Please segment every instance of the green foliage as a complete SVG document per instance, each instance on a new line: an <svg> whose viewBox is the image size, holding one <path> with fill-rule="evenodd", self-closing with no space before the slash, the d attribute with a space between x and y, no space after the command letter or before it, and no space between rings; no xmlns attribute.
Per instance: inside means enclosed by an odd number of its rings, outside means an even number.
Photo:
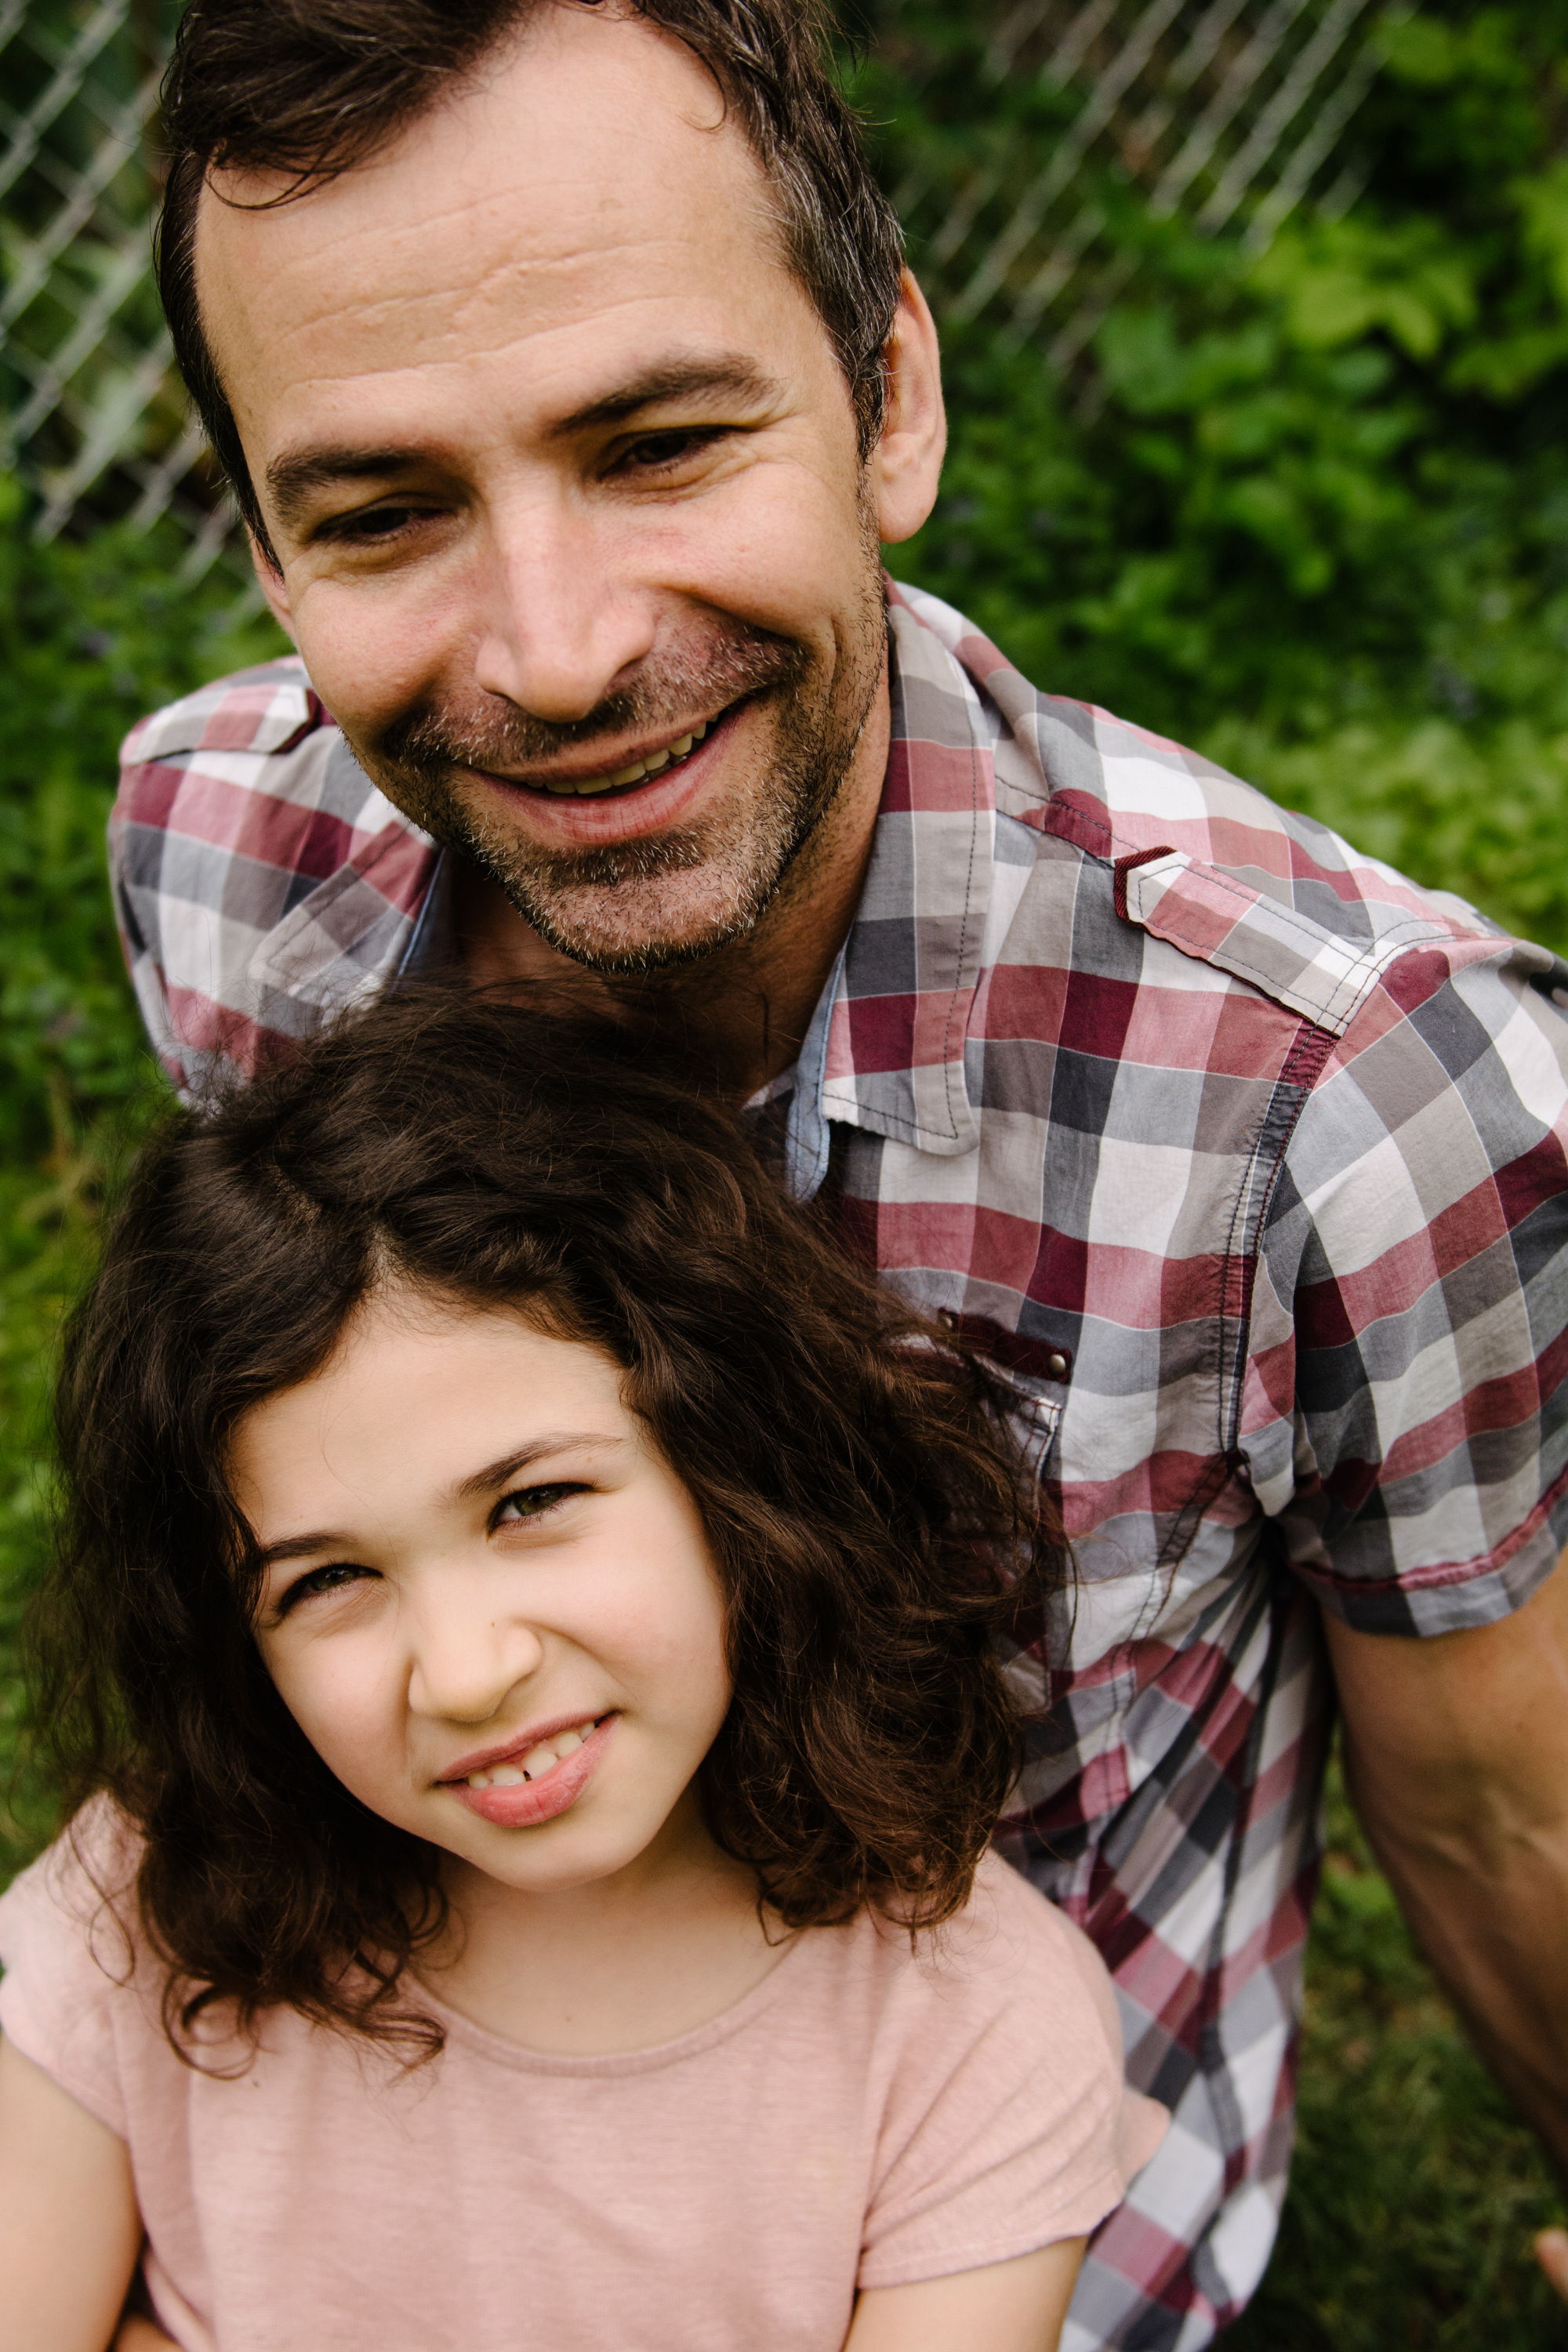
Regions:
<svg viewBox="0 0 1568 2352"><path fill-rule="evenodd" d="M200 594L174 584L183 547L176 532L140 534L120 525L82 544L39 549L28 541L16 486L0 477L0 659L7 687L6 723L0 739L0 1767L13 1748L19 1702L14 1662L17 1612L42 1556L40 1467L47 1371L62 1305L89 1261L93 1226L106 1173L156 1081L125 978L104 884L103 841L121 738L137 716L214 674L282 649L272 626L227 625L216 590ZM16 1797L27 1822L12 1826L18 1853L45 1813L37 1790Z"/></svg>
<svg viewBox="0 0 1568 2352"><path fill-rule="evenodd" d="M1126 289L1066 385L980 317L947 338L954 440L941 501L896 568L967 610L1042 685L1117 709L1230 760L1503 919L1568 944L1568 899L1552 839L1568 734L1568 445L1560 427L1568 384L1568 162L1559 152L1568 113L1568 6L1473 10L1455 1L1385 25L1386 66L1366 110L1365 144L1377 162L1363 198L1343 219L1296 216L1262 253L1150 216L1126 181L1106 173L1092 189L1124 265ZM916 56L930 85L877 63L862 78L889 186L920 190L919 219L937 225L984 152L1005 182L980 217L999 226L1054 119L1051 94L990 79L980 35L937 22ZM940 261L939 232L917 243L913 259Z"/></svg>

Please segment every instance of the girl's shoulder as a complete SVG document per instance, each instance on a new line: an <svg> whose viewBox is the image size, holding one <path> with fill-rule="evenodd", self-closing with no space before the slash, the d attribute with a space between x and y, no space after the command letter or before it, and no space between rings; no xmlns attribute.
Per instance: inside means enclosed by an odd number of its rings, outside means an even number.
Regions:
<svg viewBox="0 0 1568 2352"><path fill-rule="evenodd" d="M1091 2229L1121 2200L1131 2179L1157 2148L1168 2121L1163 2110L1126 2084L1116 1996L1103 1962L1086 1937L999 1856L985 1857L963 1909L941 1928L913 1939L887 1922L858 1919L842 1949L840 1981L861 1989L866 2111L876 2142L859 2284L885 2287L1006 2259ZM840 2032L845 2065L851 2065L852 2032ZM852 2025L852 2001L839 2002L840 2027Z"/></svg>
<svg viewBox="0 0 1568 2352"><path fill-rule="evenodd" d="M48 1948L69 1974L73 1954L84 1953L96 1969L109 1943L118 1947L112 1973L121 1977L137 1966L142 1956L135 1888L144 1846L141 1833L109 1797L100 1795L86 1803L53 1843L0 1894L0 1958L9 1973L37 1948Z"/></svg>
<svg viewBox="0 0 1568 2352"><path fill-rule="evenodd" d="M1095 2116L1094 2135L1125 2180L1147 2160L1165 2133L1166 2111L1125 2084L1120 2013L1110 1975L1090 1939L1000 1856L988 1853L979 1866L968 1902L951 1921L913 1941L896 1927L861 1915L841 1959L843 1976L862 1984L867 2038L879 2043L890 2109L919 2113L939 2103L952 2115L993 2115L1016 2105L1044 2132Z"/></svg>
<svg viewBox="0 0 1568 2352"><path fill-rule="evenodd" d="M946 1922L912 1938L896 1923L867 1912L859 1915L842 1958L879 1979L883 1995L922 2009L937 2006L964 2011L973 2021L996 2008L1047 2001L1059 2022L1077 2018L1086 2032L1107 2041L1121 2061L1120 2026L1114 1993L1104 1962L1087 1936L994 1851L982 1857L964 1906Z"/></svg>
<svg viewBox="0 0 1568 2352"><path fill-rule="evenodd" d="M152 1962L137 1920L136 1881L142 1855L141 1835L108 1799L99 1797L83 1808L59 1837L0 1896L0 2029L13 2044L110 2127L123 2134L122 2062L126 2040L161 2043L162 1979Z"/></svg>

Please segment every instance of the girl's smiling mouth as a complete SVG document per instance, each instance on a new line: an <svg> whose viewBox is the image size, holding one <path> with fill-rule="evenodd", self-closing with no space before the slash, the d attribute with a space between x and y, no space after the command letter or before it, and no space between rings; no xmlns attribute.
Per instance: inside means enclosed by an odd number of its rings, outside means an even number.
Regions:
<svg viewBox="0 0 1568 2352"><path fill-rule="evenodd" d="M472 1811L499 1827L518 1828L534 1826L566 1811L585 1790L604 1754L616 1717L613 1712L595 1718L587 1716L542 1736L529 1732L514 1747L439 1783Z"/></svg>

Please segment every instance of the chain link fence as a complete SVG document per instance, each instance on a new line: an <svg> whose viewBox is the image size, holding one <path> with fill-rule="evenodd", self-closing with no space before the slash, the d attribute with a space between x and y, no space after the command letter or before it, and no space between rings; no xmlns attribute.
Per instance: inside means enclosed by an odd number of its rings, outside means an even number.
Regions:
<svg viewBox="0 0 1568 2352"><path fill-rule="evenodd" d="M1353 122L1376 71L1386 14L1368 0L947 0L945 15L985 32L983 74L996 93L995 121L943 137L935 106L932 131L890 188L941 320L978 323L1015 344L1032 344L1058 375L1084 367L1095 331L1137 276L1136 247L1110 233L1116 206L1135 203L1152 224L1181 215L1205 233L1237 235L1259 250L1300 205L1332 218L1348 209L1362 184ZM179 0L0 0L0 365L7 445L0 459L23 478L42 540L104 517L174 518L187 541L183 569L193 580L216 562L238 564L235 526L174 373L150 274L150 226L157 200L156 97ZM874 54L914 104L942 76L943 9L910 0L872 0L863 11Z"/></svg>

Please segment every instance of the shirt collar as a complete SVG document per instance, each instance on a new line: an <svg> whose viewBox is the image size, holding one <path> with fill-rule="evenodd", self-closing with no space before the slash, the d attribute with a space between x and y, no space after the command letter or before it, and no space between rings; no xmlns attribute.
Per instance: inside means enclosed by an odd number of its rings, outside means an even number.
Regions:
<svg viewBox="0 0 1568 2352"><path fill-rule="evenodd" d="M792 1189L809 1197L826 1171L829 1119L859 1128L941 1156L960 1156L978 1142L978 1123L965 1077L965 1045L982 967L983 940L992 903L996 820L994 750L999 722L961 658L968 626L938 601L889 583L891 743L863 893L850 929L825 986L799 1058L787 1142ZM389 808L393 834L409 835L422 867L405 929L391 961L401 977L441 959L449 928L447 863L426 836ZM321 960L337 969L345 952L342 938L321 942ZM293 991L306 993L310 980L294 971Z"/></svg>
<svg viewBox="0 0 1568 2352"><path fill-rule="evenodd" d="M801 1059L801 1146L825 1163L826 1135L809 1132L826 1120L839 1120L941 1156L956 1156L975 1148L979 1127L966 1081L965 1051L992 894L996 817L994 736L976 687L940 625L958 618L929 598L916 600L889 583L891 737L887 775L863 893L848 937L819 1003Z"/></svg>

